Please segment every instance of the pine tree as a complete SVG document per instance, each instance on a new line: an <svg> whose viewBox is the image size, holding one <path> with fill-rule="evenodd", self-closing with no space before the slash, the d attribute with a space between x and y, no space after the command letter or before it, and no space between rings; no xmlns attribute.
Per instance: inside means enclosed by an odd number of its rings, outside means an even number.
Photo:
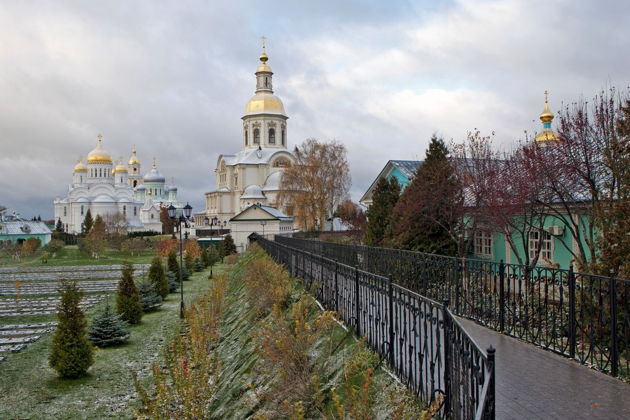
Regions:
<svg viewBox="0 0 630 420"><path fill-rule="evenodd" d="M214 245L210 245L210 247L203 250L202 255L202 259L205 266L213 266L219 259L219 254L216 247Z"/></svg>
<svg viewBox="0 0 630 420"><path fill-rule="evenodd" d="M117 311L121 316L121 318L131 324L135 324L139 323L142 317L142 306L138 290L133 279L133 267L129 262L123 265L122 273L122 277L118 285L117 298L116 296L117 307Z"/></svg>
<svg viewBox="0 0 630 420"><path fill-rule="evenodd" d="M389 227L391 213L400 197L400 186L396 178L393 177L389 180L383 178L379 179L373 193L373 201L366 214L368 220L367 225L365 239L365 243L370 246L382 246Z"/></svg>
<svg viewBox="0 0 630 420"><path fill-rule="evenodd" d="M390 229L389 236L394 246L406 249L445 255L456 255L456 243L450 235L450 230L459 221L454 219L452 208L457 201L461 193L461 188L455 176L454 168L449 159L449 152L443 140L433 135L423 163L418 170L412 182L405 190L393 210L390 222Z"/></svg>
<svg viewBox="0 0 630 420"><path fill-rule="evenodd" d="M128 323L122 320L120 315L115 313L108 302L104 309L95 315L88 331L88 337L95 346L102 348L123 343L129 338L129 332L127 329Z"/></svg>
<svg viewBox="0 0 630 420"><path fill-rule="evenodd" d="M94 221L91 214L91 210L88 208L86 213L85 214L84 220L81 226L82 229L82 233L86 234L89 233L94 223Z"/></svg>
<svg viewBox="0 0 630 420"><path fill-rule="evenodd" d="M148 281L144 280L139 283L138 288L143 312L150 312L155 310L161 306L162 302L162 298L157 292L153 284Z"/></svg>
<svg viewBox="0 0 630 420"><path fill-rule="evenodd" d="M155 256L149 269L148 276L149 281L153 284L155 290L162 298L166 298L169 292L169 287L168 282L165 271L160 258Z"/></svg>
<svg viewBox="0 0 630 420"><path fill-rule="evenodd" d="M203 270L205 267L200 257L196 258L194 260L193 268L195 272L198 272L203 271Z"/></svg>
<svg viewBox="0 0 630 420"><path fill-rule="evenodd" d="M192 272L194 268L194 258L191 253L186 253L185 257L184 258L184 264L188 272Z"/></svg>
<svg viewBox="0 0 630 420"><path fill-rule="evenodd" d="M94 361L93 354L93 347L86 335L86 329L87 325L84 314L79 305L81 298L81 294L75 281L61 280L59 291L61 299L58 309L58 324L53 336L52 349L49 358L49 365L57 371L62 378L77 378L85 374Z"/></svg>
<svg viewBox="0 0 630 420"><path fill-rule="evenodd" d="M227 234L221 243L220 248L220 253L221 257L224 257L233 254L237 252L236 249L233 239L230 234Z"/></svg>
<svg viewBox="0 0 630 420"><path fill-rule="evenodd" d="M63 224L60 218L58 218L55 228L55 231L58 232L64 232L64 229Z"/></svg>
<svg viewBox="0 0 630 420"><path fill-rule="evenodd" d="M180 268L177 259L177 255L174 251L168 254L167 265L168 271L169 271L175 274L177 280L179 281L179 272Z"/></svg>

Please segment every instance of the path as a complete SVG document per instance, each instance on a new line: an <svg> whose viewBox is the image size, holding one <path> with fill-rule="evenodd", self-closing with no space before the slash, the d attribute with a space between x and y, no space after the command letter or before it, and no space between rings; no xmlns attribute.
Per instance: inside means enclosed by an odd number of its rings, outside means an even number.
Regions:
<svg viewBox="0 0 630 420"><path fill-rule="evenodd" d="M518 419L608 419L630 419L630 385L607 375L588 368L561 356L488 329L468 320L460 319L462 324L473 339L484 349L491 345L496 348L496 418L501 420Z"/></svg>

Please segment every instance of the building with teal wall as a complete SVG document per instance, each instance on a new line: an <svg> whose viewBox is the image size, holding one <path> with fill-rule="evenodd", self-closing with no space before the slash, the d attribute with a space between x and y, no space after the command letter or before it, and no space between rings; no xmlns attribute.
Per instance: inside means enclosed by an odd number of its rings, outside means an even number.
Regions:
<svg viewBox="0 0 630 420"><path fill-rule="evenodd" d="M52 233L45 223L40 221L26 221L13 217L9 217L0 219L0 243L11 242L9 243L16 244L21 243L31 238L35 238L40 240L41 246L45 246L51 239Z"/></svg>
<svg viewBox="0 0 630 420"><path fill-rule="evenodd" d="M422 161L405 160L389 160L371 184L359 201L363 206L368 207L372 204L372 194L379 180L383 178L390 180L395 177L401 187L401 192L410 184L417 170L422 163Z"/></svg>

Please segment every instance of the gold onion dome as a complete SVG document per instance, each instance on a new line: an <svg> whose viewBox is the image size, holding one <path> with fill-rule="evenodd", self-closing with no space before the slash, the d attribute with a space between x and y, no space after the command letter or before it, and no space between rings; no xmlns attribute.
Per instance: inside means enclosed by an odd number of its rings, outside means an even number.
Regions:
<svg viewBox="0 0 630 420"><path fill-rule="evenodd" d="M122 157L118 160L117 165L114 170L114 173L123 172L128 172L128 170L123 164L123 159Z"/></svg>
<svg viewBox="0 0 630 420"><path fill-rule="evenodd" d="M77 161L77 163L74 168L74 172L86 172L87 170L87 168L85 164L83 163L82 158L83 157L79 157L79 158Z"/></svg>
<svg viewBox="0 0 630 420"><path fill-rule="evenodd" d="M535 140L538 143L544 144L549 142L553 142L560 141L561 139L560 135L556 132L551 129L551 124L554 118L554 114L550 111L548 103L548 93L549 92L545 91L545 104L543 112L538 116L543 124L543 131L536 135Z"/></svg>
<svg viewBox="0 0 630 420"><path fill-rule="evenodd" d="M140 164L140 162L136 154L137 152L135 146L134 146L132 150L132 155L129 160L128 163L129 165Z"/></svg>
<svg viewBox="0 0 630 420"><path fill-rule="evenodd" d="M273 94L264 92L259 92L250 99L246 106L245 115L268 113L285 115L285 110L282 101L278 97Z"/></svg>
<svg viewBox="0 0 630 420"><path fill-rule="evenodd" d="M88 163L112 163L112 159L110 154L102 147L102 137L100 134L98 137L98 143L95 149L91 151L88 155L87 159Z"/></svg>

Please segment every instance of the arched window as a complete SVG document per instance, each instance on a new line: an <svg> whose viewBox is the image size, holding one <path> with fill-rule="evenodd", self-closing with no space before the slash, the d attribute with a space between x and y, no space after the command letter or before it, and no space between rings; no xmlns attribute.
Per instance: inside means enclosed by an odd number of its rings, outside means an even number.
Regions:
<svg viewBox="0 0 630 420"><path fill-rule="evenodd" d="M244 134L245 142L246 147L248 144L248 132L246 129Z"/></svg>
<svg viewBox="0 0 630 420"><path fill-rule="evenodd" d="M123 215L126 216L126 212L127 208L126 210L126 205L124 205L123 208Z"/></svg>
<svg viewBox="0 0 630 420"><path fill-rule="evenodd" d="M103 173L102 168L99 168L99 177L102 177L103 175Z"/></svg>
<svg viewBox="0 0 630 420"><path fill-rule="evenodd" d="M257 128L255 128L254 131L254 138L253 140L254 144L259 144L260 142L260 130Z"/></svg>
<svg viewBox="0 0 630 420"><path fill-rule="evenodd" d="M285 129L283 128L281 132L281 136L282 146L286 146L286 138Z"/></svg>
<svg viewBox="0 0 630 420"><path fill-rule="evenodd" d="M265 77L265 87L268 87L268 77Z"/></svg>
<svg viewBox="0 0 630 420"><path fill-rule="evenodd" d="M154 215L155 214L151 213L150 218L153 219L154 219Z"/></svg>
<svg viewBox="0 0 630 420"><path fill-rule="evenodd" d="M123 177L120 178L120 183L123 183Z"/></svg>
<svg viewBox="0 0 630 420"><path fill-rule="evenodd" d="M64 207L63 214L64 212L64 217L67 216L67 208L65 205Z"/></svg>
<svg viewBox="0 0 630 420"><path fill-rule="evenodd" d="M134 206L133 209L134 216L138 215L137 214L137 207Z"/></svg>
<svg viewBox="0 0 630 420"><path fill-rule="evenodd" d="M136 187L137 185L137 180L134 180L133 183L133 187Z"/></svg>
<svg viewBox="0 0 630 420"><path fill-rule="evenodd" d="M275 130L274 128L270 128L269 131L269 144L275 144Z"/></svg>
<svg viewBox="0 0 630 420"><path fill-rule="evenodd" d="M84 207L82 204L80 207L80 213L83 217L84 213Z"/></svg>
<svg viewBox="0 0 630 420"><path fill-rule="evenodd" d="M80 183L83 183L83 179L81 175L80 178Z"/></svg>

